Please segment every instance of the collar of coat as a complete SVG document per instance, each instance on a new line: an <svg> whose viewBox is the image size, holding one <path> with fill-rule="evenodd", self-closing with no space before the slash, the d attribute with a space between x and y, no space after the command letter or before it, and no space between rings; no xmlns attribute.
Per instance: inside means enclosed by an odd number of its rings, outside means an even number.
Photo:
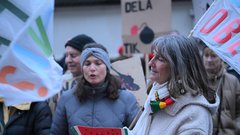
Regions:
<svg viewBox="0 0 240 135"><path fill-rule="evenodd" d="M31 105L31 102L27 102L27 103L20 104L18 105L14 105L10 107L14 107L19 110L29 110ZM0 102L4 102L3 98L1 96L0 98Z"/></svg>
<svg viewBox="0 0 240 135"><path fill-rule="evenodd" d="M220 97L216 96L216 102L211 104L212 103L209 103L203 95L198 95L194 96L189 93L187 93L185 94L180 97L173 99L175 101L174 104L171 105L164 109L166 110L166 111L169 115L174 116L180 111L181 111L181 109L188 105L199 105L204 107L209 110L210 113L213 114L217 111L218 106L220 102L219 98Z"/></svg>

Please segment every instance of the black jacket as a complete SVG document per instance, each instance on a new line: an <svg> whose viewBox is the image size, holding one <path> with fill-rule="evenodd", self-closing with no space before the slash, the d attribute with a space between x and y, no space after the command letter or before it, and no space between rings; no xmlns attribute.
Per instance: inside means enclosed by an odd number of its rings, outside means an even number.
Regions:
<svg viewBox="0 0 240 135"><path fill-rule="evenodd" d="M30 110L25 111L17 110L16 111L10 118L9 120L5 126L5 135L49 135L50 133L50 129L52 120L52 116L51 111L47 103L45 102L35 102L31 104L31 106ZM3 110L3 103L0 103L0 119L1 123L4 123Z"/></svg>

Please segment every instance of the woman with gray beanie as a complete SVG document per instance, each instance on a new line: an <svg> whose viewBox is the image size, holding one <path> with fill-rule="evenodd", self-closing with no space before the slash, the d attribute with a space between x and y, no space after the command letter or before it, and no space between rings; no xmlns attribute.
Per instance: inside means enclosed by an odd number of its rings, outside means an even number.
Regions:
<svg viewBox="0 0 240 135"><path fill-rule="evenodd" d="M126 90L120 90L121 82L114 75L110 74L111 65L109 56L107 51L105 47L101 45L96 43L92 43L85 46L83 51L80 57L80 62L82 73L81 77L76 81L78 82L77 86L63 94L60 100L53 118L53 122L51 130L51 134L56 135L65 135L74 134L71 127L78 125L78 126L97 127L102 127L121 128L125 126L129 126L137 114L140 108L138 104L136 99L133 94Z"/></svg>
<svg viewBox="0 0 240 135"><path fill-rule="evenodd" d="M80 60L80 56L84 46L89 43L95 43L95 41L89 36L85 34L80 34L76 36L67 41L65 45L65 51L63 63L63 67L65 67L67 71L64 73L62 77L63 81L63 86L60 92L56 94L56 95L49 99L49 105L51 109L52 113L54 113L56 109L59 99L63 92L67 91L72 88L76 85L76 78L78 78L81 74Z"/></svg>

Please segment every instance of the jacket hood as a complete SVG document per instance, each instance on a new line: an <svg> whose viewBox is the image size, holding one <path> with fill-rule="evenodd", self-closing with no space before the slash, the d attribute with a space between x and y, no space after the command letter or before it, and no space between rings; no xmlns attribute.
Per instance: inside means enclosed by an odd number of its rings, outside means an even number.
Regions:
<svg viewBox="0 0 240 135"><path fill-rule="evenodd" d="M177 114L181 109L189 105L198 105L204 107L209 110L209 112L213 115L217 111L220 101L218 96L216 94L216 99L215 101L217 102L213 103L209 103L203 95L192 96L190 93L186 93L186 94L178 98L173 98L175 102L170 106L166 108L167 113L168 113L173 116Z"/></svg>

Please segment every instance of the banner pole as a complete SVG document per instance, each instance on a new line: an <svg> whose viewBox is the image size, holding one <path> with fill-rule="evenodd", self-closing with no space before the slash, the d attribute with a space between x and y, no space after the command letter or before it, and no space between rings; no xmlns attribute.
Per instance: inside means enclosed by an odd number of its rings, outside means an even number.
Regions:
<svg viewBox="0 0 240 135"><path fill-rule="evenodd" d="M149 76L149 65L148 67L149 59L148 54L146 54L144 55L145 63L145 74L146 72L145 77L145 78L146 83Z"/></svg>

